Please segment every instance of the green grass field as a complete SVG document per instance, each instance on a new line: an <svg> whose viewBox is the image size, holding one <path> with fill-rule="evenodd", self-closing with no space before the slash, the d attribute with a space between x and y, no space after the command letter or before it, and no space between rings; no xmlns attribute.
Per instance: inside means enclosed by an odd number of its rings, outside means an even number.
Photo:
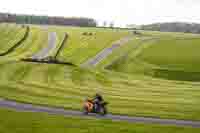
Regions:
<svg viewBox="0 0 200 133"><path fill-rule="evenodd" d="M46 32L43 30L36 28L32 28L31 27L30 32L26 40L18 47L11 53L5 56L1 57L2 59L6 60L10 59L8 60L12 60L15 59L13 60L20 59L26 57L30 57L35 53L36 53L40 50L47 45L47 32Z"/></svg>
<svg viewBox="0 0 200 133"><path fill-rule="evenodd" d="M199 53L200 45L200 38L198 39L193 39L189 40L185 39L181 40L174 40L176 39L170 40L159 40L147 48L142 51L137 57L142 60L148 63L157 65L163 68L171 69L180 70L191 72L199 72L200 70L200 60L199 62L200 55L197 53Z"/></svg>
<svg viewBox="0 0 200 133"><path fill-rule="evenodd" d="M61 28L55 27L56 30L66 32L69 36L69 37L64 47L59 56L59 59L69 62L71 62L77 65L79 65L81 64L88 59L94 56L104 48L107 47L109 47L112 43L113 42L122 38L128 35L130 33L127 31L122 31L107 29L88 28L84 28L66 27L68 28L63 27ZM86 35L82 35L85 33L90 33L94 34L90 36Z"/></svg>
<svg viewBox="0 0 200 133"><path fill-rule="evenodd" d="M200 64L199 59L198 48L199 50L200 36L198 35L187 34L175 33L170 33L173 35L168 36L169 33L164 33L156 34L152 31L152 36L153 40L148 41L141 43L141 46L129 52L126 57L120 59L115 63L110 66L110 69L121 72L142 74L149 75L154 77L170 79L177 80L196 81L200 81L199 70L200 72L199 65ZM144 32L145 35L149 35L149 33Z"/></svg>
<svg viewBox="0 0 200 133"><path fill-rule="evenodd" d="M63 107L65 108L81 110L83 100L87 97L92 97L97 91L104 95L106 100L110 102L109 108L110 112L117 114L145 116L182 119L195 120L200 120L200 107L198 106L200 102L199 96L199 83L167 81L140 76L133 76L109 72L101 72L86 70L75 67L60 65L52 65L19 62L15 63L1 64L0 79L3 83L0 84L0 96L6 98L26 102L45 105Z"/></svg>
<svg viewBox="0 0 200 133"><path fill-rule="evenodd" d="M54 56L59 48L62 42L64 37L64 33L61 31L57 31L53 28L49 28L48 30L39 26L32 26L30 27L30 31L28 35L28 36L23 43L12 52L9 54L5 56L0 57L1 61L14 60L18 60L24 58L31 57L35 54L37 53L42 49L46 47L47 47L48 43L48 32L56 32L57 34L56 43L56 47L54 50L50 51L49 56ZM21 29L19 29L15 32L21 32ZM16 36L15 36L16 40L20 37ZM2 42L2 45L7 45L7 44ZM10 24L7 26L15 26ZM11 29L9 30L13 31L13 29ZM4 48L3 46L2 49Z"/></svg>
<svg viewBox="0 0 200 133"><path fill-rule="evenodd" d="M48 133L58 133L56 132L63 133L70 132L70 133L74 132L75 133L103 133L107 132L122 133L161 133L159 132L165 133L169 133L173 132L180 133L199 133L200 129L196 128L185 127L168 126L154 125L150 124L148 125L140 124L136 124L124 122L115 122L108 120L86 119L68 117L58 116L49 115L42 113L33 113L19 112L15 112L8 110L2 110L1 108L0 113L0 118L1 116L0 123L1 123L0 128L0 132L5 133L5 132L14 133Z"/></svg>
<svg viewBox="0 0 200 133"><path fill-rule="evenodd" d="M113 29L81 28L69 27L62 27L50 26L47 31L39 26L30 25L30 34L23 43L12 52L5 56L0 57L0 97L27 103L39 104L48 106L61 107L68 109L81 110L83 100L88 97L92 97L96 92L100 92L109 103L109 112L115 114L142 116L161 118L196 120L200 120L200 97L199 82L191 82L198 81L199 64L198 57L198 48L199 36L194 34L168 33L153 32L141 31L143 35L137 35L133 36L133 40L117 49L97 66L97 68L89 69L65 65L34 63L23 62L19 59L30 57L48 45L48 32L57 32L56 49L48 53L53 56L57 51L61 44L65 33L68 33L69 39L65 42L64 47L58 57L59 60L73 63L79 65L88 59L94 56L104 48L110 46L115 41L130 34L128 31L117 31ZM150 125L143 130L143 126L135 125L140 132L147 132L148 128L154 131ZM5 26L12 26L4 23L0 28L3 34L9 34ZM90 32L95 35L87 36L81 35L85 32ZM166 128L170 130L180 130L175 127L171 129L167 127ZM130 132L134 131L129 127L125 127ZM77 120L70 119L68 122ZM104 129L96 127L101 131ZM186 133L190 129L185 129ZM9 111L2 111L5 113Z"/></svg>
<svg viewBox="0 0 200 133"><path fill-rule="evenodd" d="M1 39L0 44L0 54L6 52L9 48L13 47L16 43L22 39L26 31L26 29L21 27L22 26L17 26L13 24L11 25L4 24L0 24L0 41Z"/></svg>

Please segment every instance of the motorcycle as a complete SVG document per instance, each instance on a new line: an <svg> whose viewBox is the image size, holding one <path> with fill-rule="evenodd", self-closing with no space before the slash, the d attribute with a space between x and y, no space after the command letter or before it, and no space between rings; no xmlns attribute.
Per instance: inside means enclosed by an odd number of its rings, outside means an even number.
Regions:
<svg viewBox="0 0 200 133"><path fill-rule="evenodd" d="M87 115L89 113L94 113L102 115L106 115L107 114L107 110L106 105L109 103L105 102L99 103L101 104L97 106L99 107L95 107L98 105L94 105L96 104L91 100L87 100L84 102L83 109L83 113Z"/></svg>

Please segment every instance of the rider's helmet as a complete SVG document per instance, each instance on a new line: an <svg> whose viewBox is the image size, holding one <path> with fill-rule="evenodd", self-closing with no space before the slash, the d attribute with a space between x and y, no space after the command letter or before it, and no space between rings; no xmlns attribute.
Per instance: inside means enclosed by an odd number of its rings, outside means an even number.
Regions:
<svg viewBox="0 0 200 133"><path fill-rule="evenodd" d="M95 97L97 97L101 96L98 92L97 94L96 92Z"/></svg>
<svg viewBox="0 0 200 133"><path fill-rule="evenodd" d="M96 93L95 98L99 101L103 101L102 95L100 93Z"/></svg>

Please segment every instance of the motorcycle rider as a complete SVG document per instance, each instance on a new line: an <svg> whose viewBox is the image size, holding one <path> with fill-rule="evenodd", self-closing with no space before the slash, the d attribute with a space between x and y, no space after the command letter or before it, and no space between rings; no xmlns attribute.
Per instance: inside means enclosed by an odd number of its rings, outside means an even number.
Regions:
<svg viewBox="0 0 200 133"><path fill-rule="evenodd" d="M99 110L103 101L104 101L102 95L101 95L98 93L97 92L93 100L95 109L97 112Z"/></svg>

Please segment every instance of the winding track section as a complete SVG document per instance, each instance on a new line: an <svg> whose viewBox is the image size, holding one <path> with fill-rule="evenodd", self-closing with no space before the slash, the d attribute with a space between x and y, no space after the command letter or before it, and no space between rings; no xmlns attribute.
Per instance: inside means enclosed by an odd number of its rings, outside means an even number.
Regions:
<svg viewBox="0 0 200 133"><path fill-rule="evenodd" d="M127 116L115 115L109 114L105 116L100 116L95 114L87 115L83 115L83 113L79 111L65 110L61 108L48 107L36 105L21 103L9 100L1 99L0 100L0 108L6 108L11 109L16 111L29 112L44 112L44 113L68 116L78 116L84 118L91 118L106 119L110 119L114 121L125 121L135 123L151 123L160 124L171 125L184 126L188 126L193 127L200 128L200 121L192 121L182 120L168 119L164 119L145 117L139 117Z"/></svg>
<svg viewBox="0 0 200 133"><path fill-rule="evenodd" d="M80 66L84 67L91 66L96 66L98 64L109 55L114 51L112 50L114 50L125 44L134 38L132 37L134 36L129 36L125 37L115 42L109 47L104 49L100 52L94 57L88 60Z"/></svg>
<svg viewBox="0 0 200 133"><path fill-rule="evenodd" d="M48 46L44 48L40 51L31 57L34 59L41 59L46 58L49 54L49 53L51 50L56 48L56 39L57 37L56 32L52 32L48 33Z"/></svg>
<svg viewBox="0 0 200 133"><path fill-rule="evenodd" d="M106 119L110 119L114 121L126 121L136 123L147 123L164 124L168 125L187 126L199 128L200 128L200 121L177 120L175 119L163 119L147 117L137 117L129 116L115 115L109 114L103 117L95 114L87 115L83 115L83 113L79 111L65 110L61 108L48 107L36 105L29 104L25 103L21 103L14 101L2 99L0 97L0 108L6 108L11 109L16 111L35 112L42 112L50 114L62 115L67 116L78 116L84 118L91 118ZM98 54L93 58L88 60L86 63L82 64L82 66L95 66L102 60L112 53L113 50L119 48L120 46L125 44L133 38L130 36L122 39L116 42L114 42L112 46L108 48L106 48ZM55 32L50 32L48 36L48 47L42 49L39 53L35 54L32 58L40 59L44 58L48 56L50 51L56 47L56 37L57 37Z"/></svg>

